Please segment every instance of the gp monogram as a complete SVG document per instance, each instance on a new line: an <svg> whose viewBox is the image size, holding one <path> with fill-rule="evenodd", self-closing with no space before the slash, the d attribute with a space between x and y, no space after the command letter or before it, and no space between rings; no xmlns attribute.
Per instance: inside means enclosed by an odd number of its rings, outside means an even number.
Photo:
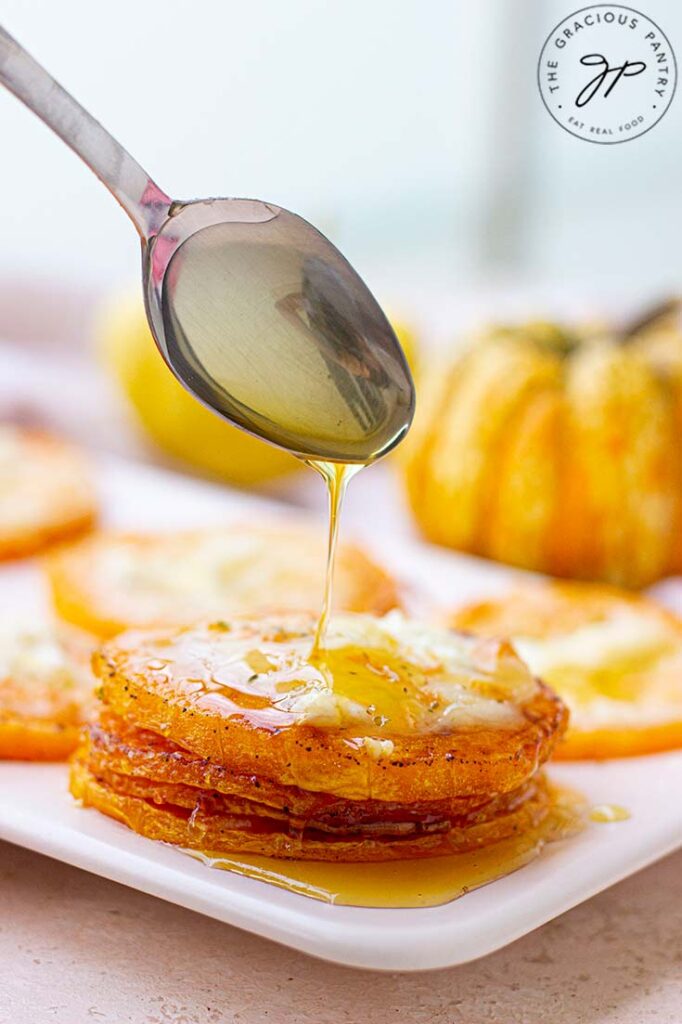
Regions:
<svg viewBox="0 0 682 1024"><path fill-rule="evenodd" d="M586 141L603 144L613 144L631 140L649 131L665 114L674 96L677 74L675 56L668 38L650 18L631 8L613 4L600 4L584 8L569 15L551 31L542 49L538 65L538 84L544 104L555 121L569 133Z"/></svg>

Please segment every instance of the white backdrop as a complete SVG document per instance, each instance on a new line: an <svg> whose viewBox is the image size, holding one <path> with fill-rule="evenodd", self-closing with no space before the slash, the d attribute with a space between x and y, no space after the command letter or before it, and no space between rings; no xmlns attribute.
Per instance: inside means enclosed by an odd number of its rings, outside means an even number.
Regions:
<svg viewBox="0 0 682 1024"><path fill-rule="evenodd" d="M536 60L545 35L572 7L570 0L261 0L118 0L114 5L86 0L0 0L0 20L124 143L169 192L180 197L215 194L257 195L296 209L325 229L369 277L413 272L450 290L492 280L611 289L616 294L674 288L682 276L681 235L682 89L657 129L633 142L613 147L589 145L564 133L543 110L535 85ZM135 277L136 238L115 204L79 161L8 94L0 93L1 160L0 271L5 278L33 273L84 283L118 282ZM667 31L682 58L682 5L674 0L634 0Z"/></svg>

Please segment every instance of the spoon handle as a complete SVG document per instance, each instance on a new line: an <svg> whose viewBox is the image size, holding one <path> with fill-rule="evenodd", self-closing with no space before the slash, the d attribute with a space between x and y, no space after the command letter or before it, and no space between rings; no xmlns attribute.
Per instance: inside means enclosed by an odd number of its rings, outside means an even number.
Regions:
<svg viewBox="0 0 682 1024"><path fill-rule="evenodd" d="M30 54L0 26L0 81L60 137L90 168L115 197L134 223L142 238L147 239L154 235L167 216L171 200L152 180L144 170L129 154L70 94L66 92Z"/></svg>

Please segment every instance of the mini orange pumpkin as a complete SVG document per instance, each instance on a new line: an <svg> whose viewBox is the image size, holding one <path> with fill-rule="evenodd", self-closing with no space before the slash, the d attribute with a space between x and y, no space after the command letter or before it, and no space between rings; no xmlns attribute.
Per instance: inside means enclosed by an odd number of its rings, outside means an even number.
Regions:
<svg viewBox="0 0 682 1024"><path fill-rule="evenodd" d="M535 322L512 328L492 328L469 344L446 369L433 367L423 377L416 423L406 447L405 471L410 504L426 538L451 547L550 574L638 587L682 569L682 332L678 325L678 304L671 301L619 333L593 329L569 331L552 324Z"/></svg>

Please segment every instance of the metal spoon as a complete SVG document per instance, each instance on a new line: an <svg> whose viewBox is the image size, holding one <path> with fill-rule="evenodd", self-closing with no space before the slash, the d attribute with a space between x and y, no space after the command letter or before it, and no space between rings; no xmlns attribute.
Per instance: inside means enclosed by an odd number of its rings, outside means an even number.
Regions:
<svg viewBox="0 0 682 1024"><path fill-rule="evenodd" d="M0 27L0 80L84 160L123 207L141 236L144 297L150 326L159 350L176 377L198 399L241 428L308 459L364 463L387 453L407 433L414 411L414 387L403 352L387 320L368 288L333 244L300 216L260 200L219 198L181 202L171 200L120 145L22 47Z"/></svg>

